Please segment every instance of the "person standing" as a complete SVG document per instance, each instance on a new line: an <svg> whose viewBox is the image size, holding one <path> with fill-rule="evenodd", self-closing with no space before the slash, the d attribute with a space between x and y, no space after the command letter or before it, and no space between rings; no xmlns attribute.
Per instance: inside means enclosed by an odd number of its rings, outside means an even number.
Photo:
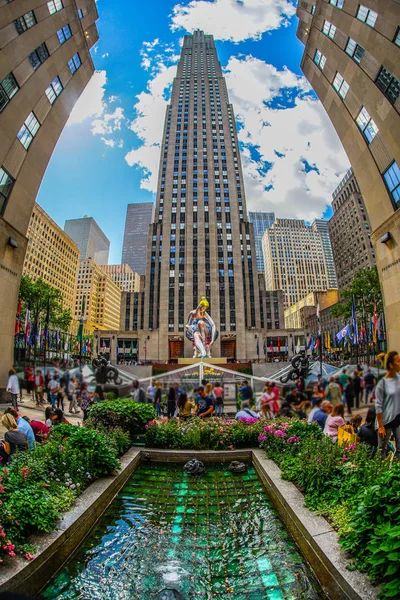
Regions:
<svg viewBox="0 0 400 600"><path fill-rule="evenodd" d="M400 458L400 357L397 351L392 351L387 353L384 366L386 370L386 374L378 383L376 387L376 400L375 405L378 429L378 447L383 458L387 457L388 447L388 443L392 434L395 438L396 448L395 458ZM383 356L381 354L378 359Z"/></svg>
<svg viewBox="0 0 400 600"><path fill-rule="evenodd" d="M347 383L345 388L344 391L345 401L347 408L348 414L351 415L352 413L352 409L354 405L355 392L352 378L348 377Z"/></svg>
<svg viewBox="0 0 400 600"><path fill-rule="evenodd" d="M11 396L12 405L16 410L18 407L18 397L20 389L19 382L18 378L16 374L16 370L12 367L9 371L9 377L7 385L7 392L9 392Z"/></svg>
<svg viewBox="0 0 400 600"><path fill-rule="evenodd" d="M215 399L214 415L217 416L222 416L223 412L224 404L224 390L221 386L220 382L216 382L213 391Z"/></svg>
<svg viewBox="0 0 400 600"><path fill-rule="evenodd" d="M57 379L57 375L54 375L49 381L48 386L50 398L51 406L52 404L52 409L55 410L56 406L57 395L59 391L59 384Z"/></svg>
<svg viewBox="0 0 400 600"><path fill-rule="evenodd" d="M358 369L358 365L357 368L354 372L352 377L354 390L355 398L355 405L356 409L358 409L360 405L361 385L361 379L360 372Z"/></svg>
<svg viewBox="0 0 400 600"><path fill-rule="evenodd" d="M199 400L196 406L195 411L198 417L203 418L207 418L212 416L214 409L213 403L213 399L211 396L207 396L205 391L202 386L199 390Z"/></svg>
<svg viewBox="0 0 400 600"><path fill-rule="evenodd" d="M177 407L179 411L179 419L186 420L190 418L192 410L195 406L194 401L188 398L186 393L182 392L179 396L177 403Z"/></svg>
<svg viewBox="0 0 400 600"><path fill-rule="evenodd" d="M333 406L335 406L340 403L341 403L342 397L342 393L339 385L337 381L332 377L331 377L328 385L325 390L325 395L327 399L331 402Z"/></svg>
<svg viewBox="0 0 400 600"><path fill-rule="evenodd" d="M242 381L242 387L239 389L241 396L242 403L247 401L251 403L253 396L253 390L246 379Z"/></svg>
<svg viewBox="0 0 400 600"><path fill-rule="evenodd" d="M136 402L142 403L146 403L146 394L140 384L138 380L134 380L132 384L132 389L131 394Z"/></svg>
<svg viewBox="0 0 400 600"><path fill-rule="evenodd" d="M77 391L76 380L73 376L69 378L68 388L69 410L70 415L71 414L76 413L76 414L80 412L77 405Z"/></svg>
<svg viewBox="0 0 400 600"><path fill-rule="evenodd" d="M364 377L365 391L365 403L368 404L370 393L372 396L372 393L376 384L376 380L370 369L367 369L367 371Z"/></svg>
<svg viewBox="0 0 400 600"><path fill-rule="evenodd" d="M174 387L170 387L168 394L167 401L167 415L168 419L173 417L177 406L177 402L175 389Z"/></svg>
<svg viewBox="0 0 400 600"><path fill-rule="evenodd" d="M81 398L81 408L83 412L83 419L84 423L87 420L89 412L89 409L92 402L92 395L88 390L88 384L85 382L82 383Z"/></svg>
<svg viewBox="0 0 400 600"><path fill-rule="evenodd" d="M156 417L159 418L161 417L161 408L162 392L161 385L159 381L157 381L155 385L156 389L155 392L154 401L154 405L156 413Z"/></svg>
<svg viewBox="0 0 400 600"><path fill-rule="evenodd" d="M35 395L36 405L38 406L43 405L43 401L44 379L41 370L37 370L35 376Z"/></svg>
<svg viewBox="0 0 400 600"><path fill-rule="evenodd" d="M147 395L148 403L154 404L155 395L156 391L156 388L152 381L150 381L150 383L147 389Z"/></svg>
<svg viewBox="0 0 400 600"><path fill-rule="evenodd" d="M26 370L26 383L27 393L32 395L32 400L34 401L35 400L34 393L34 389L35 383L33 371L31 367L27 367Z"/></svg>
<svg viewBox="0 0 400 600"><path fill-rule="evenodd" d="M64 412L64 398L67 390L66 385L66 380L64 375L61 375L58 380L59 382L59 390L57 394L57 408L61 408Z"/></svg>

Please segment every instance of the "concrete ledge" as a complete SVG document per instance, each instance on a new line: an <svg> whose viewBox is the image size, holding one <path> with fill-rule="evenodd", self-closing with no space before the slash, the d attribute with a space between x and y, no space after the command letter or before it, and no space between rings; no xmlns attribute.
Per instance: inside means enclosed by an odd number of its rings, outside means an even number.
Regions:
<svg viewBox="0 0 400 600"><path fill-rule="evenodd" d="M222 451L205 450L201 451L189 450L177 450L149 449L146 448L142 450L142 457L146 458L148 454L151 461L160 462L186 462L195 458L207 463L223 463L235 460L246 462L251 462L252 456L252 450L248 449L228 451Z"/></svg>
<svg viewBox="0 0 400 600"><path fill-rule="evenodd" d="M345 553L341 551L338 541L338 535L324 518L314 514L304 506L304 497L291 482L286 481L281 478L281 471L273 461L267 459L263 450L252 450L253 464L282 520L295 540L302 553L311 566L321 585L331 600L375 600L380 592L376 587L372 586L366 576L358 571L348 571L349 561Z"/></svg>
<svg viewBox="0 0 400 600"><path fill-rule="evenodd" d="M37 557L31 562L18 558L13 561L10 567L0 570L0 592L15 592L27 594L31 596L37 595L50 579L61 567L88 534L130 476L134 472L140 461L141 450L131 448L121 459L121 469L117 475L109 477L96 481L87 488L61 520L53 533L33 537L30 541L38 547Z"/></svg>

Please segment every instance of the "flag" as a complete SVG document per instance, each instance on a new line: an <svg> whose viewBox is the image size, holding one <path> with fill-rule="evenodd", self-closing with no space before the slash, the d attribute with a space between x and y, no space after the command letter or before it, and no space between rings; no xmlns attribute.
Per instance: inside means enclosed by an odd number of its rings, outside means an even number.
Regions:
<svg viewBox="0 0 400 600"><path fill-rule="evenodd" d="M326 347L329 351L331 348L331 340L330 331L327 332L326 343L327 341L326 346Z"/></svg>
<svg viewBox="0 0 400 600"><path fill-rule="evenodd" d="M318 333L319 337L321 335L320 318L320 310L319 301L319 297L318 295L316 311L316 316L318 328Z"/></svg>
<svg viewBox="0 0 400 600"><path fill-rule="evenodd" d="M39 312L39 302L38 302L34 321L32 330L32 334L31 338L32 342L32 345L36 346L37 341L39 332L38 324Z"/></svg>
<svg viewBox="0 0 400 600"><path fill-rule="evenodd" d="M23 300L19 299L17 309L15 327L15 335L18 335L20 331L21 317L21 313L22 301Z"/></svg>
<svg viewBox="0 0 400 600"><path fill-rule="evenodd" d="M257 336L256 347L256 353L258 357L259 355L259 340Z"/></svg>
<svg viewBox="0 0 400 600"><path fill-rule="evenodd" d="M345 327L336 334L336 338L339 343L343 340L348 336L350 335L350 329L349 325L346 325Z"/></svg>
<svg viewBox="0 0 400 600"><path fill-rule="evenodd" d="M317 337L315 341L315 344L313 349L315 349L319 347L320 345L320 337Z"/></svg>
<svg viewBox="0 0 400 600"><path fill-rule="evenodd" d="M352 304L352 343L353 345L357 345L359 344L359 340L358 327L356 315L356 309L354 296L353 295Z"/></svg>
<svg viewBox="0 0 400 600"><path fill-rule="evenodd" d="M297 354L301 353L300 352L300 338L297 338L296 351Z"/></svg>
<svg viewBox="0 0 400 600"><path fill-rule="evenodd" d="M310 338L306 348L306 351L311 350L312 350L312 344L314 339L311 335Z"/></svg>
<svg viewBox="0 0 400 600"><path fill-rule="evenodd" d="M48 298L46 314L45 320L44 335L44 350L47 350L49 343L50 339L49 330L50 310L50 298ZM53 335L54 337L54 333L53 331Z"/></svg>
<svg viewBox="0 0 400 600"><path fill-rule="evenodd" d="M89 338L87 341L87 345L88 353L91 353L91 342Z"/></svg>
<svg viewBox="0 0 400 600"><path fill-rule="evenodd" d="M375 345L377 342L377 338L378 322L377 317L376 302L376 298L374 298L373 318L373 341Z"/></svg>
<svg viewBox="0 0 400 600"><path fill-rule="evenodd" d="M294 338L292 338L292 352L294 355L295 351L294 342Z"/></svg>
<svg viewBox="0 0 400 600"><path fill-rule="evenodd" d="M67 352L69 347L69 340L68 333L65 337L64 346L64 351Z"/></svg>
<svg viewBox="0 0 400 600"><path fill-rule="evenodd" d="M25 339L28 344L30 344L31 323L31 302L29 301L25 316L24 335Z"/></svg>
<svg viewBox="0 0 400 600"><path fill-rule="evenodd" d="M85 303L85 295L83 295L82 298L81 315L79 323L77 338L79 342L83 342L83 329L84 323Z"/></svg>
<svg viewBox="0 0 400 600"><path fill-rule="evenodd" d="M265 339L264 338L263 349L264 356L266 356L267 352L267 347Z"/></svg>
<svg viewBox="0 0 400 600"><path fill-rule="evenodd" d="M272 339L270 342L270 352L273 353L274 352L272 343Z"/></svg>
<svg viewBox="0 0 400 600"><path fill-rule="evenodd" d="M134 352L134 345L132 340L131 342L129 356L132 357Z"/></svg>
<svg viewBox="0 0 400 600"><path fill-rule="evenodd" d="M309 346L310 351L312 352L316 347L316 341L314 337L312 336L311 335Z"/></svg>
<svg viewBox="0 0 400 600"><path fill-rule="evenodd" d="M106 348L105 341L103 337L102 344L102 350L104 354L106 350Z"/></svg>
<svg viewBox="0 0 400 600"><path fill-rule="evenodd" d="M278 352L280 352L281 345L279 336L278 338Z"/></svg>

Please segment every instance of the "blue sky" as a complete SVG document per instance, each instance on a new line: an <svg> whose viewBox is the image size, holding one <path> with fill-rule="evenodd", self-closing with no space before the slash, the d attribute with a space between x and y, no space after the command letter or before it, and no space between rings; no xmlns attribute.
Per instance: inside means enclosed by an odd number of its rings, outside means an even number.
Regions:
<svg viewBox="0 0 400 600"><path fill-rule="evenodd" d="M62 228L65 220L86 215L94 217L111 241L110 263L120 263L126 208L127 203L154 200L157 176L159 152L166 103L178 60L182 35L200 27L215 37L220 61L226 73L228 89L237 117L245 178L248 209L274 210L277 216L310 219L325 214L333 190L349 165L346 156L325 112L299 69L303 47L296 37L297 20L294 5L288 0L197 0L191 1L153 0L140 4L140 13L134 0L98 0L98 27L100 40L91 52L97 70L78 102L59 140L43 181L37 201Z"/></svg>

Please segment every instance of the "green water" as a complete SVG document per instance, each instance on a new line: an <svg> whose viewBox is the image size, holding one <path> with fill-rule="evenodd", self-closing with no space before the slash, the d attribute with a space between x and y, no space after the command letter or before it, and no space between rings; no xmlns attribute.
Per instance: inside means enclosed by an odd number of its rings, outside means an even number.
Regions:
<svg viewBox="0 0 400 600"><path fill-rule="evenodd" d="M185 599L264 600L319 600L325 597L280 520L253 468L243 475L232 475L226 465L208 465L203 475L197 478L184 474L182 464L150 464L140 466L100 520L92 533L41 595L43 599L60 599L149 600L157 597L161 590L167 588L179 591Z"/></svg>

